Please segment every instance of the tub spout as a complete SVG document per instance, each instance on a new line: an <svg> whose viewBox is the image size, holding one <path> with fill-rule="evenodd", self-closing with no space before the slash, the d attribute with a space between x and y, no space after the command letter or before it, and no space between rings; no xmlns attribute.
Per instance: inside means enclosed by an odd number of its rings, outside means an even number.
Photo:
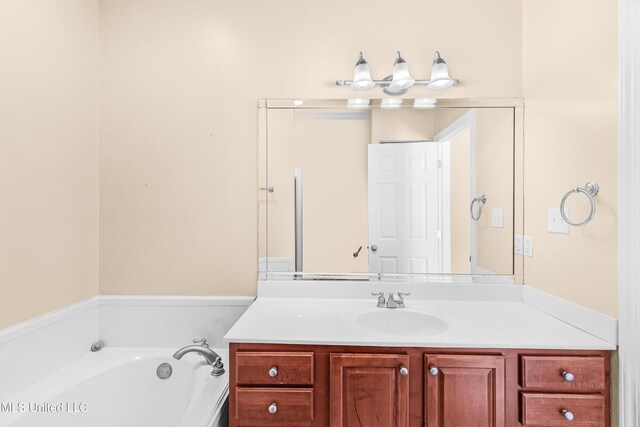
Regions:
<svg viewBox="0 0 640 427"><path fill-rule="evenodd" d="M224 365L220 356L206 345L206 342L202 342L204 343L200 345L192 345L186 346L178 350L173 356L176 359L181 359L185 354L192 353L196 353L201 355L206 359L207 363L211 365L212 369L211 375L216 376L220 376L225 372Z"/></svg>

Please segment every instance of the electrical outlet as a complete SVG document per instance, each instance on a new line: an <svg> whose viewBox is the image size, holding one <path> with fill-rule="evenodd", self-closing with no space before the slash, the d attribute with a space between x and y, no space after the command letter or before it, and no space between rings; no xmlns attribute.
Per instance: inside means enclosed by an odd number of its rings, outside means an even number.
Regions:
<svg viewBox="0 0 640 427"><path fill-rule="evenodd" d="M514 235L514 254L517 255L523 255L523 235Z"/></svg>
<svg viewBox="0 0 640 427"><path fill-rule="evenodd" d="M523 235L523 254L524 256L533 257L533 238L534 237L525 235L524 237Z"/></svg>
<svg viewBox="0 0 640 427"><path fill-rule="evenodd" d="M495 208L497 209L492 209L492 227L495 228L504 228L504 210L501 208Z"/></svg>
<svg viewBox="0 0 640 427"><path fill-rule="evenodd" d="M569 224L565 222L561 215L560 208L548 208L548 232L554 233L569 234ZM565 207L564 213L568 217L569 212L569 208Z"/></svg>

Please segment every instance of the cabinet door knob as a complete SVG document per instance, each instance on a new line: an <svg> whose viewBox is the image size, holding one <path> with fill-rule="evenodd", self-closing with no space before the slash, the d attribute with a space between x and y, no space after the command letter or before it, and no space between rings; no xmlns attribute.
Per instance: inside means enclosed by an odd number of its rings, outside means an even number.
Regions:
<svg viewBox="0 0 640 427"><path fill-rule="evenodd" d="M401 375L406 376L409 374L409 370L404 366L401 366L399 371Z"/></svg>
<svg viewBox="0 0 640 427"><path fill-rule="evenodd" d="M573 382L574 380L574 375L569 372L565 371L563 371L562 374L563 378L568 382Z"/></svg>
<svg viewBox="0 0 640 427"><path fill-rule="evenodd" d="M563 408L562 413L564 417L567 421L572 421L574 418L574 414L568 410Z"/></svg>
<svg viewBox="0 0 640 427"><path fill-rule="evenodd" d="M437 376L439 373L439 369L435 366L431 365L429 368L429 372L431 376Z"/></svg>
<svg viewBox="0 0 640 427"><path fill-rule="evenodd" d="M278 371L276 367L272 367L268 372L269 376L272 377L276 377L278 375Z"/></svg>
<svg viewBox="0 0 640 427"><path fill-rule="evenodd" d="M277 407L276 403L272 403L268 408L269 413L274 414L277 412Z"/></svg>

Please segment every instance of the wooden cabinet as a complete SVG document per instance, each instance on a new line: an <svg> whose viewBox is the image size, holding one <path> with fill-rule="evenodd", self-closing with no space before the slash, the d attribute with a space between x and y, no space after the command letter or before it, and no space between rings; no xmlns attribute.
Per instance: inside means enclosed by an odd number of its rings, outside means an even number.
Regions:
<svg viewBox="0 0 640 427"><path fill-rule="evenodd" d="M608 357L583 355L538 355L520 354L520 424L527 427L543 427L566 426L595 427L608 426L610 422L609 376Z"/></svg>
<svg viewBox="0 0 640 427"><path fill-rule="evenodd" d="M339 353L330 355L330 381L329 392L331 419L329 424L334 427L383 426L396 427L408 427L409 417L409 359L408 355L386 354L365 354Z"/></svg>
<svg viewBox="0 0 640 427"><path fill-rule="evenodd" d="M526 393L522 394L522 425L532 427L576 426L585 427L597 427L605 425L605 400L603 395L595 394L541 393Z"/></svg>
<svg viewBox="0 0 640 427"><path fill-rule="evenodd" d="M605 362L603 357L554 356L521 355L521 387L530 389L537 388L567 390L602 390L605 386Z"/></svg>
<svg viewBox="0 0 640 427"><path fill-rule="evenodd" d="M238 426L288 426L295 427L312 425L314 418L314 400L313 389L309 388L260 388L236 387L235 392L235 411L230 413Z"/></svg>
<svg viewBox="0 0 640 427"><path fill-rule="evenodd" d="M242 351L233 353L232 366L229 383L235 385L230 392L230 400L233 404L230 413L230 425L243 426L286 426L297 427L314 425L314 389L308 386L314 386L314 353L307 351Z"/></svg>
<svg viewBox="0 0 640 427"><path fill-rule="evenodd" d="M425 356L425 422L427 426L446 427L505 427L505 357L492 355L464 355L436 354Z"/></svg>
<svg viewBox="0 0 640 427"><path fill-rule="evenodd" d="M560 426L610 427L610 351L487 349L451 349L269 344L231 344L229 356L230 406L230 426L331 427L548 427Z"/></svg>
<svg viewBox="0 0 640 427"><path fill-rule="evenodd" d="M313 385L313 352L242 352L236 354L235 360L236 380L239 385Z"/></svg>

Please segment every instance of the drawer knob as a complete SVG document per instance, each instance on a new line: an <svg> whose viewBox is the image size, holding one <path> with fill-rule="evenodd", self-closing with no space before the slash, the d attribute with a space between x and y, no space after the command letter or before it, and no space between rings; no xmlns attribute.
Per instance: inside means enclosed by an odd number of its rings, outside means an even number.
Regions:
<svg viewBox="0 0 640 427"><path fill-rule="evenodd" d="M437 376L439 373L439 369L435 366L431 365L429 368L429 372L431 376Z"/></svg>
<svg viewBox="0 0 640 427"><path fill-rule="evenodd" d="M272 403L268 408L269 413L274 414L277 412L277 407L276 403Z"/></svg>
<svg viewBox="0 0 640 427"><path fill-rule="evenodd" d="M276 377L278 375L278 371L276 367L272 367L268 372L269 376L272 377Z"/></svg>
<svg viewBox="0 0 640 427"><path fill-rule="evenodd" d="M574 414L568 410L563 408L562 413L564 417L567 421L572 421L574 418Z"/></svg>
<svg viewBox="0 0 640 427"><path fill-rule="evenodd" d="M399 371L402 376L407 376L409 374L409 370L404 366L401 366Z"/></svg>
<svg viewBox="0 0 640 427"><path fill-rule="evenodd" d="M568 382L573 382L574 380L574 375L569 372L563 371L562 374L563 378Z"/></svg>

